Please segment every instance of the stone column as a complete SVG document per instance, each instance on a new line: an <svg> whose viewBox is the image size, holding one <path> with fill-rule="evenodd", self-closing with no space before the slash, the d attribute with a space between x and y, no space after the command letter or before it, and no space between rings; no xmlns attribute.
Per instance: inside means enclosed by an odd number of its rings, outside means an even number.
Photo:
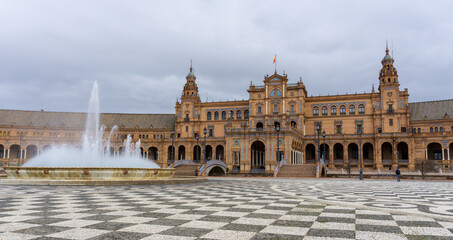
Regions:
<svg viewBox="0 0 453 240"><path fill-rule="evenodd" d="M442 149L442 160L445 160L445 155L444 152L445 154L445 149Z"/></svg>

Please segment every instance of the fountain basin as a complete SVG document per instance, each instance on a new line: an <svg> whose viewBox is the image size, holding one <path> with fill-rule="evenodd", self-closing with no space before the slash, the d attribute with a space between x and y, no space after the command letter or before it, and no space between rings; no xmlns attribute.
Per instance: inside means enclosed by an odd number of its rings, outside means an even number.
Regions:
<svg viewBox="0 0 453 240"><path fill-rule="evenodd" d="M51 180L118 180L144 180L167 179L172 179L176 169L152 168L89 168L83 167L79 168L65 167L4 167L5 171L8 175L8 179L35 179L44 180L42 179Z"/></svg>
<svg viewBox="0 0 453 240"><path fill-rule="evenodd" d="M208 179L197 177L173 178L176 169L150 168L67 168L59 167L55 168L47 167L5 167L5 171L9 177L0 180L0 185L140 185L163 184L180 184L204 182Z"/></svg>

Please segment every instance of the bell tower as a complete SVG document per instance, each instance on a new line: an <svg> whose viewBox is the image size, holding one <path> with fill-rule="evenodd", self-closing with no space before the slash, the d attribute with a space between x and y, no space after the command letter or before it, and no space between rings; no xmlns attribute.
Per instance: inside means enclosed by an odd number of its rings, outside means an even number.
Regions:
<svg viewBox="0 0 453 240"><path fill-rule="evenodd" d="M196 82L196 77L193 72L192 63L191 63L190 67L190 71L186 77L186 83L184 86L181 98L182 101L187 99L196 100L196 102L200 102L200 99L198 93L198 88Z"/></svg>
<svg viewBox="0 0 453 240"><path fill-rule="evenodd" d="M394 63L394 59L389 54L388 44L385 49L386 54L382 60L381 62L382 66L381 71L380 69L379 80L380 80L379 89L380 91L384 90L380 88L387 87L399 87L398 76L397 71L393 64Z"/></svg>

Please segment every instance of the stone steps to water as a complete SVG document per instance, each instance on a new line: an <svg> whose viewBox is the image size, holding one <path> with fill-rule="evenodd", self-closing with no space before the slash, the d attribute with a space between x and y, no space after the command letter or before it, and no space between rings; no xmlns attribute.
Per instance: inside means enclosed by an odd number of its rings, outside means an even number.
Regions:
<svg viewBox="0 0 453 240"><path fill-rule="evenodd" d="M300 165L286 164L281 166L277 175L279 177L316 177L316 171L317 165L315 164L306 164Z"/></svg>
<svg viewBox="0 0 453 240"><path fill-rule="evenodd" d="M201 168L202 164L182 164L176 167L175 166L176 171L174 175L174 177L195 177L195 170Z"/></svg>

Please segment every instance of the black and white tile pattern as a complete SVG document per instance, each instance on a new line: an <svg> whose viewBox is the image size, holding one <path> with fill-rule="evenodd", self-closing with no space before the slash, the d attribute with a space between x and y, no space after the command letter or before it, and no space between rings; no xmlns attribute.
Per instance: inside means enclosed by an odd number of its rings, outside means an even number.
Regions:
<svg viewBox="0 0 453 240"><path fill-rule="evenodd" d="M0 186L0 239L266 239L453 239L453 185L448 182L402 182L397 184L392 181L324 180L308 179L243 179L222 178L212 179L205 183L183 185L117 186Z"/></svg>

